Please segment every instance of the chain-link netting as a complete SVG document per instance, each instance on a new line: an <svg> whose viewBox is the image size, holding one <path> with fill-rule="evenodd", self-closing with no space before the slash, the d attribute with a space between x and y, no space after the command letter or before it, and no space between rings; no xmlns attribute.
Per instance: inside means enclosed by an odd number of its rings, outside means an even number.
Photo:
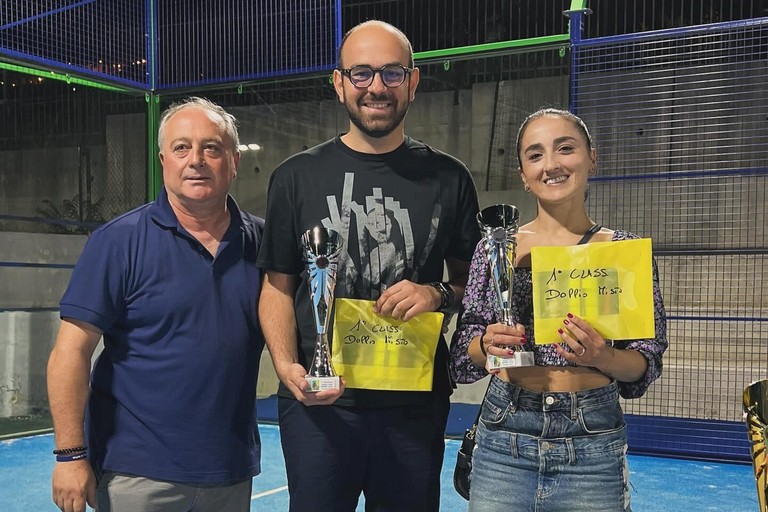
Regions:
<svg viewBox="0 0 768 512"><path fill-rule="evenodd" d="M653 239L668 316L670 348L665 357L664 375L645 398L625 402L627 413L688 420L665 423L665 428L643 441L647 447L703 453L717 453L723 443L732 441L733 430L709 431L709 427L695 420L740 421L742 390L752 381L765 377L768 349L765 343L768 326L768 234L766 212L768 201L768 134L765 109L768 99L768 18L705 27L587 40L574 50L575 94L571 101L591 129L598 146L598 174L590 187L589 208L593 218L606 225L624 228Z"/></svg>

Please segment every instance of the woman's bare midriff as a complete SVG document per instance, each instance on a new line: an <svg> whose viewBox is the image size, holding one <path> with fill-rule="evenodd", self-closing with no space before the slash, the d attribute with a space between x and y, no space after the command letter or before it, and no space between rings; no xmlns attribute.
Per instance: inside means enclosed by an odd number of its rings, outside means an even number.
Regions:
<svg viewBox="0 0 768 512"><path fill-rule="evenodd" d="M575 392L602 387L610 383L611 379L604 374L594 369L582 367L546 367L537 366L502 370L497 376L505 381L509 382L526 390L537 392Z"/></svg>

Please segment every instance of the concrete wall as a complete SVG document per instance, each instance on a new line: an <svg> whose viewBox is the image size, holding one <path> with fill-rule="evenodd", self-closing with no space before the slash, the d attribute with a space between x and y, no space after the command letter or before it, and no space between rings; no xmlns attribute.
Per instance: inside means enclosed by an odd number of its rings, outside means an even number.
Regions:
<svg viewBox="0 0 768 512"><path fill-rule="evenodd" d="M86 236L25 233L0 233L0 258L5 266L0 266L0 370L0 417L23 415L37 408L47 408L47 399L45 375L46 362L58 327L58 302L72 271L68 269L11 266L7 264L39 264L52 263L63 265L75 263L86 240Z"/></svg>
<svg viewBox="0 0 768 512"><path fill-rule="evenodd" d="M58 322L58 314L54 312L1 312L0 320L0 418L26 415L40 409L47 409L47 397L45 373L47 360L54 340Z"/></svg>

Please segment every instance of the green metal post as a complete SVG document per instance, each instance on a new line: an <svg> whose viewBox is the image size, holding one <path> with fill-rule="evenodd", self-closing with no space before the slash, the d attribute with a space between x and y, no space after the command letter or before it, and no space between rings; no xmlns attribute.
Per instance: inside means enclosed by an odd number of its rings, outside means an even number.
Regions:
<svg viewBox="0 0 768 512"><path fill-rule="evenodd" d="M150 202L155 199L159 193L162 186L162 170L158 154L158 144L157 140L160 115L160 96L152 93L146 93L147 105L147 150L148 164L147 187L147 198Z"/></svg>

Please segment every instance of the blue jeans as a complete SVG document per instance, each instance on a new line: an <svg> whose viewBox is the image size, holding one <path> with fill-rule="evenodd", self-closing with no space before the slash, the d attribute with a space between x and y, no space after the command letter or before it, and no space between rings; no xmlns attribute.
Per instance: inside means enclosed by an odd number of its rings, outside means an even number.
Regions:
<svg viewBox="0 0 768 512"><path fill-rule="evenodd" d="M522 512L567 512L626 512L630 510L628 471L626 460L626 427L615 382L601 388L577 392L531 392L493 377L483 404L473 457L469 512L509 511Z"/></svg>

